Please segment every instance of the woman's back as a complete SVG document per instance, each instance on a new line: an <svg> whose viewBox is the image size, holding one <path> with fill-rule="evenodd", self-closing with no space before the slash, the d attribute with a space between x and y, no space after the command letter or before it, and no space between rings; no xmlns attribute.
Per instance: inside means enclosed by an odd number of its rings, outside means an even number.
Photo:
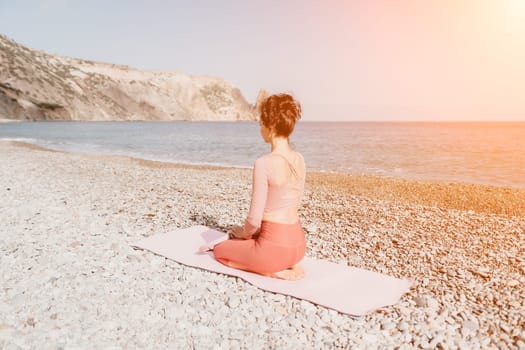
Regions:
<svg viewBox="0 0 525 350"><path fill-rule="evenodd" d="M295 223L298 219L298 210L304 193L305 173L305 164L304 159L300 153L294 151L286 154L275 153L271 153L263 157L267 175L268 189L264 211L262 220L266 221L282 223Z"/></svg>

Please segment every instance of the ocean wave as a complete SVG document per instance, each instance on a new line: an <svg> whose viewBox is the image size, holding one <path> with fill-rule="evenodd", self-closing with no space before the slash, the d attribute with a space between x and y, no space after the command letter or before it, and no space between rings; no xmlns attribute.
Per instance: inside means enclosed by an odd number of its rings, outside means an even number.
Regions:
<svg viewBox="0 0 525 350"><path fill-rule="evenodd" d="M16 137L0 137L0 140L5 141L24 142L28 143L35 144L39 141L38 140L34 138Z"/></svg>

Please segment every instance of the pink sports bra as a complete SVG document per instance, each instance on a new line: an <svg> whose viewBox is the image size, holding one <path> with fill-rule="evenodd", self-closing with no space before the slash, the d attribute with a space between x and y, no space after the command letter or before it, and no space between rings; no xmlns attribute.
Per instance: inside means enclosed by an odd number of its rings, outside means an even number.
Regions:
<svg viewBox="0 0 525 350"><path fill-rule="evenodd" d="M250 208L244 227L244 234L249 235L254 234L261 224L264 212L286 208L299 206L303 196L304 190L305 178L304 171L301 177L297 170L291 162L282 155L275 153L270 153L259 158L255 161L253 173L253 184ZM289 172L283 173L279 164L279 158L284 159L289 167ZM300 153L296 152L297 157L295 162L304 170L305 164L304 159Z"/></svg>

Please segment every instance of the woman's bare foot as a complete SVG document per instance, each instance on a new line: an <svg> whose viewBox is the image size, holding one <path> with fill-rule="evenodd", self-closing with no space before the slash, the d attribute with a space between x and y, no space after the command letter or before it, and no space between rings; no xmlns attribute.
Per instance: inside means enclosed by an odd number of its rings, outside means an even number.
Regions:
<svg viewBox="0 0 525 350"><path fill-rule="evenodd" d="M304 277L304 269L302 266L296 265L291 268L277 272L268 275L268 276L281 279L287 280L291 280L293 281L301 279Z"/></svg>
<svg viewBox="0 0 525 350"><path fill-rule="evenodd" d="M270 277L286 280L298 280L304 277L304 269L301 265L296 265L291 268L273 273L258 273L265 276ZM230 261L223 263L226 265L233 268L251 272L254 272L241 264Z"/></svg>

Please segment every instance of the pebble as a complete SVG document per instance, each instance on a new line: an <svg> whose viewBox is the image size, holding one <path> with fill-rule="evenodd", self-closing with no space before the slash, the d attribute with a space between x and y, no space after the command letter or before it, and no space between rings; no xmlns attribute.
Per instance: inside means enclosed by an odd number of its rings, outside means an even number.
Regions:
<svg viewBox="0 0 525 350"><path fill-rule="evenodd" d="M409 328L407 323L402 321L398 323L397 328L402 332L406 332Z"/></svg>
<svg viewBox="0 0 525 350"><path fill-rule="evenodd" d="M439 304L437 300L429 297L428 299L427 297L427 304L428 308L432 309L433 310L437 310L439 308Z"/></svg>
<svg viewBox="0 0 525 350"><path fill-rule="evenodd" d="M413 299L418 307L426 307L427 305L427 299L424 297L413 297Z"/></svg>
<svg viewBox="0 0 525 350"><path fill-rule="evenodd" d="M12 327L6 324L0 324L0 340L6 340L10 338L11 338L12 333L14 333L15 329Z"/></svg>
<svg viewBox="0 0 525 350"><path fill-rule="evenodd" d="M236 296L232 296L228 298L228 300L227 305L231 308L235 308L239 306L240 304L240 298Z"/></svg>
<svg viewBox="0 0 525 350"><path fill-rule="evenodd" d="M430 349L436 349L438 344L442 343L443 340L442 337L435 337L430 341L429 346Z"/></svg>
<svg viewBox="0 0 525 350"><path fill-rule="evenodd" d="M515 280L511 280L507 282L507 285L511 287L515 287L519 285L520 284L519 281Z"/></svg>
<svg viewBox="0 0 525 350"><path fill-rule="evenodd" d="M501 329L507 333L511 333L512 329L510 326L504 323L501 323L500 326Z"/></svg>
<svg viewBox="0 0 525 350"><path fill-rule="evenodd" d="M476 322L469 320L463 322L463 329L467 330L471 332L476 332L478 329L478 325Z"/></svg>
<svg viewBox="0 0 525 350"><path fill-rule="evenodd" d="M518 337L518 339L525 342L525 330L521 330L521 332L519 332Z"/></svg>

